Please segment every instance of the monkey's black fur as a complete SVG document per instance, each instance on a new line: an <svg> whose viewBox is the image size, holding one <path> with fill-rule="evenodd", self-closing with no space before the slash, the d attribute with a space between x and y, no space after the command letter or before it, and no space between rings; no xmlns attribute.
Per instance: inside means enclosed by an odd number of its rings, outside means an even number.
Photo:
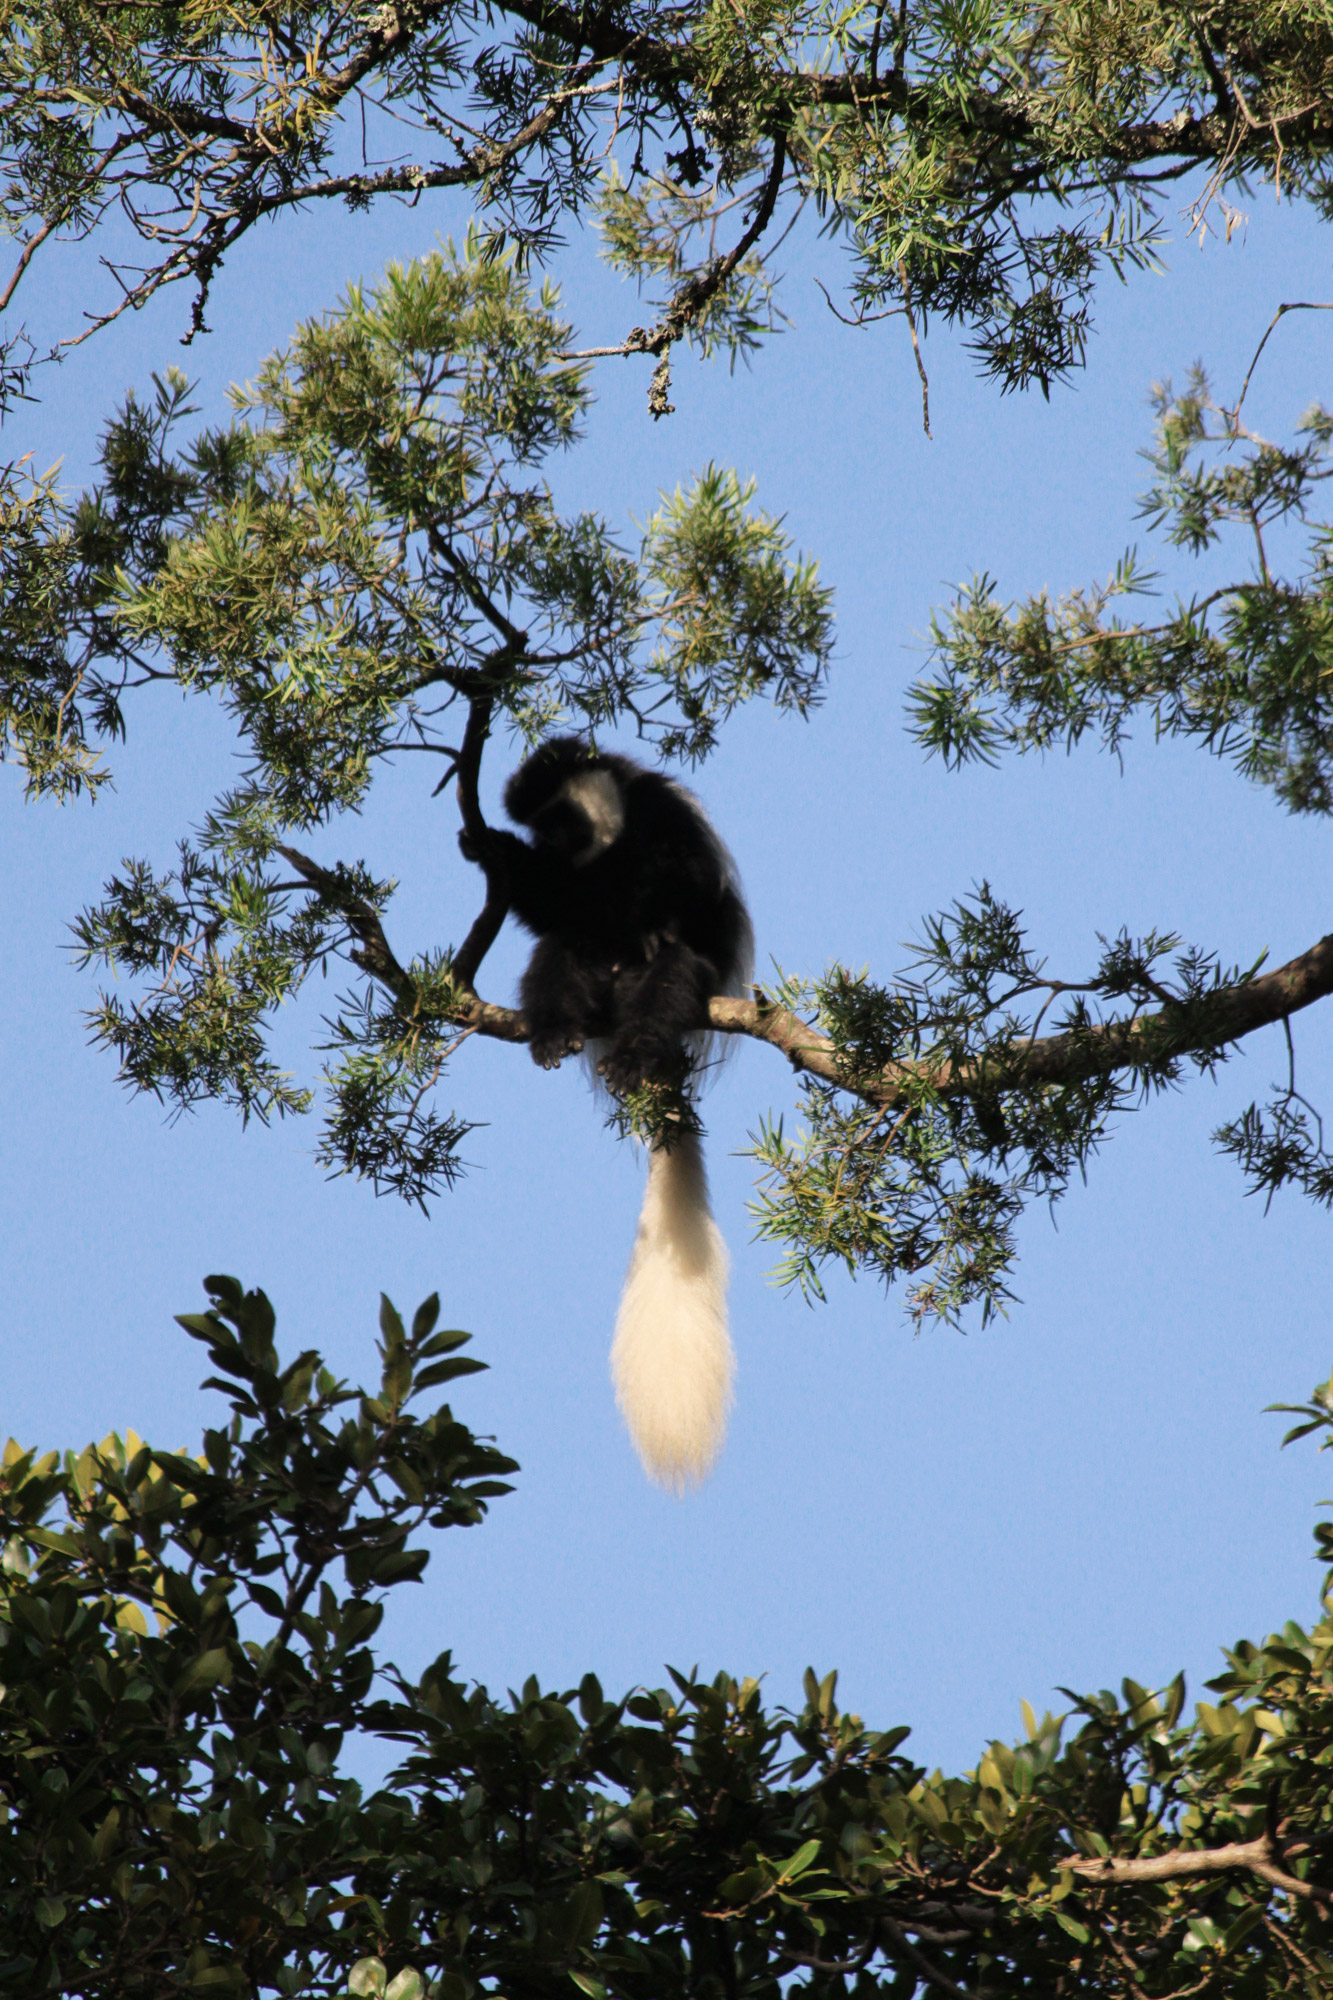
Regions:
<svg viewBox="0 0 1333 2000"><path fill-rule="evenodd" d="M707 1027L707 1001L747 972L750 925L726 853L698 804L669 780L621 755L593 751L577 738L554 738L541 745L510 778L503 797L509 816L533 833L531 844L505 832L493 836L506 869L512 911L538 940L520 987L534 1061L548 1068L596 1037L610 1042L599 1069L611 1089L621 1095L646 1081L681 1082L685 1038ZM564 790L591 774L604 774L596 799L624 816L615 832Z"/></svg>

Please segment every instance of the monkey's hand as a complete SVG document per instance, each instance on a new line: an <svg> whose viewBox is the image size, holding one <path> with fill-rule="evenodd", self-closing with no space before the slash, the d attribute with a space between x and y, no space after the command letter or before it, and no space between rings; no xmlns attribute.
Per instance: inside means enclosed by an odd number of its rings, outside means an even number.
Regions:
<svg viewBox="0 0 1333 2000"><path fill-rule="evenodd" d="M457 838L460 851L465 859L488 869L501 866L511 871L521 867L530 860L530 851L525 842L506 830L485 826L477 836L470 832L466 827L460 828Z"/></svg>

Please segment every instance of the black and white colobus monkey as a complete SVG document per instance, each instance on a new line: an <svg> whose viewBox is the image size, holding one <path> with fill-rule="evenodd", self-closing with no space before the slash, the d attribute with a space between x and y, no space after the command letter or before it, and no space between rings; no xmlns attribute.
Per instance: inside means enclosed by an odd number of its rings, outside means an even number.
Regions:
<svg viewBox="0 0 1333 2000"><path fill-rule="evenodd" d="M682 1080L693 1040L706 1035L708 998L741 990L751 973L752 933L732 862L697 801L684 788L622 756L593 750L576 738L548 739L510 778L503 794L507 813L534 836L529 844L512 834L494 835L507 867L512 912L538 940L520 987L534 1061L546 1068L596 1042L598 1074L621 1096L645 1082ZM711 1215L701 1145L686 1131L667 1149L653 1148L643 1209L617 1321L611 1361L618 1402L649 1476L679 1492L708 1473L724 1436L734 1365L726 1318L727 1252Z"/></svg>

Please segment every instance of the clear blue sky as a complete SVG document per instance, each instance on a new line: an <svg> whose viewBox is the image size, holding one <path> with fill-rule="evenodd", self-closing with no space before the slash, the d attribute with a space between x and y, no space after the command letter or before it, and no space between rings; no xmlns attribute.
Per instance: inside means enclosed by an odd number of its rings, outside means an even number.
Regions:
<svg viewBox="0 0 1333 2000"><path fill-rule="evenodd" d="M774 1699L795 1699L804 1666L840 1667L842 1700L881 1726L911 1722L917 1755L958 1769L1055 1690L1215 1672L1218 1644L1314 1613L1311 1508L1332 1482L1308 1448L1281 1454L1267 1401L1302 1397L1333 1362L1329 1218L1287 1194L1266 1219L1208 1135L1280 1072L1280 1037L1257 1037L1223 1074L1132 1116L1056 1213L1028 1217L1012 1315L984 1332L912 1334L896 1297L833 1276L827 1306L812 1311L767 1283L771 1252L749 1241L746 1133L795 1095L774 1052L746 1044L706 1104L716 1210L733 1252L732 1316L742 1372L730 1442L712 1483L681 1503L646 1486L612 1406L605 1356L639 1198L642 1166L606 1132L577 1070L540 1076L520 1050L470 1043L446 1100L481 1124L466 1149L476 1171L427 1218L315 1169L312 1123L245 1132L216 1108L172 1125L152 1102L127 1098L79 1020L96 984L69 967L67 922L126 853L162 863L226 777L232 748L208 708L156 693L133 714L113 796L63 810L23 804L16 770L0 771L3 895L5 1361L0 1436L65 1447L128 1425L165 1447L194 1443L205 1418L199 1351L171 1323L217 1269L269 1290L288 1346L315 1342L353 1380L369 1369L379 1289L408 1310L434 1288L492 1372L460 1386L456 1409L522 1461L518 1488L482 1530L451 1535L385 1630L409 1669L451 1644L463 1669L492 1684L661 1681L663 1663L765 1674ZM795 326L735 376L678 357L671 420L646 417L647 362L604 364L588 439L555 472L560 494L627 526L711 457L750 474L837 591L839 652L828 702L808 725L747 713L695 781L742 866L764 963L807 972L835 959L888 976L905 961L920 920L984 878L1026 913L1034 943L1070 978L1095 962L1096 933L1169 927L1237 962L1289 956L1329 928L1330 828L1296 821L1201 752L1136 739L1121 770L1093 750L954 777L923 761L903 731L903 704L932 606L979 568L1011 594L1090 581L1135 537L1150 380L1204 358L1230 393L1280 300L1330 296L1328 237L1262 190L1242 235L1197 249L1177 222L1167 273L1102 291L1088 372L1050 398L1000 399L943 326L927 343L935 442L922 438L917 378L901 322L854 334L831 319L813 279L837 274L829 246L793 239L783 300ZM466 219L440 202L289 220L250 239L214 288L211 338L180 354L181 291L83 347L12 424L3 444L83 478L100 421L126 388L176 359L198 374L207 411L307 314ZM307 843L324 859L361 857L401 883L388 928L402 955L463 936L477 893L421 760L405 759L362 818ZM1281 435L1327 382L1327 318L1307 314L1275 335L1246 408L1257 426ZM578 245L555 268L588 341L617 337L642 314ZM66 251L36 274L38 327L76 313L90 260ZM1296 1024L1306 1089L1333 1111L1333 1009ZM485 967L484 991L511 997L522 947L508 935ZM1190 566L1161 550L1168 586L1194 587ZM322 995L289 1031L295 1060ZM509 758L496 746L491 801Z"/></svg>

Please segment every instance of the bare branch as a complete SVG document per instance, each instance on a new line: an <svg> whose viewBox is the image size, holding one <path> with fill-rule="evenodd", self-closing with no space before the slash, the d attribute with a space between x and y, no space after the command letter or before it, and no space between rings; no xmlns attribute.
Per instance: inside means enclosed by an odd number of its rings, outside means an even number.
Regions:
<svg viewBox="0 0 1333 2000"><path fill-rule="evenodd" d="M898 273L902 289L905 313L917 369L922 387L923 430L927 438L932 439L929 411L929 385L918 339L905 260L900 258L898 262Z"/></svg>
<svg viewBox="0 0 1333 2000"><path fill-rule="evenodd" d="M470 700L467 726L457 762L457 797L465 835L485 875L487 897L452 965L456 982L475 999L475 975L504 923L509 907L509 881L502 855L481 812L478 795L480 760L489 732L492 702L488 696ZM520 1033L502 1033L502 1039L526 1039L526 1028ZM478 999L477 1006L497 1015L512 1010L490 1009ZM496 1032L477 1021L478 1031L485 1034Z"/></svg>
<svg viewBox="0 0 1333 2000"><path fill-rule="evenodd" d="M1327 1892L1284 1871L1277 1864L1277 1850L1267 1832L1253 1841L1228 1844L1215 1849L1177 1850L1153 1856L1133 1858L1096 1857L1069 1861L1061 1864L1094 1887L1174 1881L1240 1871L1250 1872L1290 1894L1328 1906L1332 1900Z"/></svg>
<svg viewBox="0 0 1333 2000"><path fill-rule="evenodd" d="M1284 315L1292 311L1311 310L1317 311L1333 310L1333 302L1293 301L1280 304L1261 339L1249 365L1240 394L1233 409L1221 411L1235 429L1238 425L1239 413L1258 362L1271 335Z"/></svg>

